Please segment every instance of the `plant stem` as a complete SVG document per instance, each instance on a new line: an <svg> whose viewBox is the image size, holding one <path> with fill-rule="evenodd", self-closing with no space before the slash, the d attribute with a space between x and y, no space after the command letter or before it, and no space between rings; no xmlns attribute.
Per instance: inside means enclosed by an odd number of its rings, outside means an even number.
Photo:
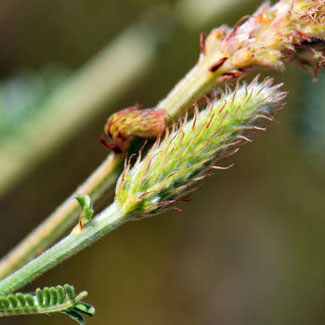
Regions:
<svg viewBox="0 0 325 325"><path fill-rule="evenodd" d="M0 265L0 280L17 269L21 266L26 263L46 249L52 244L70 228L75 224L80 212L80 208L75 198L77 194L89 194L94 203L105 194L114 184L122 168L123 156L110 154L98 168L94 172L71 196L34 230L17 246L2 259Z"/></svg>
<svg viewBox="0 0 325 325"><path fill-rule="evenodd" d="M94 203L114 186L116 180L122 169L124 156L111 154L106 159L89 178L46 219L11 251L4 257L0 261L0 280L13 272L52 245L61 236L76 222L80 212L80 208L75 199L77 194L88 194ZM200 66L196 65L184 79L180 82L158 106L165 107L168 114L173 119L178 117L184 109L191 105L191 101L206 89L209 82L215 78L211 73L206 74L206 66Z"/></svg>
<svg viewBox="0 0 325 325"><path fill-rule="evenodd" d="M222 68L215 73L208 72L209 62L204 62L200 62L191 69L187 74L171 91L157 106L164 109L173 120L182 114L185 110L190 108L196 99L200 98L203 94L207 94L211 90L212 86L215 82L217 77L221 75L224 71Z"/></svg>
<svg viewBox="0 0 325 325"><path fill-rule="evenodd" d="M4 257L0 260L0 280L13 272L52 245L61 236L74 224L75 224L80 213L80 208L75 199L77 194L88 194L94 203L114 186L116 180L122 169L122 163L125 156L110 154L107 158L88 179L47 218L20 243ZM175 88L160 105L166 105L169 115L174 118L178 116L182 110L177 108L184 108L191 100L191 94L195 93L197 94L202 87L201 83L205 83L205 79L195 77L204 73L196 65L192 70Z"/></svg>
<svg viewBox="0 0 325 325"><path fill-rule="evenodd" d="M281 105L281 100L285 94L277 90L278 86L271 87L271 79L257 85L257 78L248 86L237 87L236 91L219 100L214 100L208 105L190 121L184 121L182 128L166 134L164 138L160 143L156 142L144 159L138 160L132 168L129 162L118 181L114 203L107 208L85 226L77 225L70 235L9 277L0 282L0 296L13 292L56 265L90 244L95 240L128 220L135 220L161 212L188 194L194 184L211 173L211 167L223 157L228 156L236 152L240 145L253 141L245 136L248 129L254 130L265 117L270 120L274 112L278 110ZM223 108L227 114L218 114Z"/></svg>
<svg viewBox="0 0 325 325"><path fill-rule="evenodd" d="M246 23L237 25L233 30L223 26L218 29L213 29L209 35L201 44L201 55L197 64L156 107L166 110L171 122L186 110L190 108L194 102L210 91L216 85L230 79L234 79L250 72L252 68L262 67L267 68L281 68L285 59L294 59L288 54L293 47L303 43L310 39L310 46L314 45L312 39L319 39L324 47L324 29L322 23L309 19L304 18L311 16L310 6L314 5L319 12L316 18L320 21L324 19L324 6L317 7L317 2L306 1L306 6L300 6L304 1L298 1L293 3L288 0L282 0L272 7L268 4L263 5ZM74 194L57 211L58 217L51 217L40 226L39 230L32 234L20 244L21 250L15 250L0 262L0 278L6 275L47 247L76 221L76 204L73 199ZM115 162L111 164L102 163L105 172L99 175L102 180L109 179L102 188L108 190L113 184L119 173L119 168L116 166L121 166L121 160L113 155L109 157ZM320 67L325 64L324 56L314 50L310 51L310 55L299 60L301 54L297 46L295 60L304 65L310 64L310 68ZM105 191L99 192L98 196L92 195L92 191L96 191L96 187L88 186L88 192L77 190L76 194L89 194L94 201ZM60 231L47 231L47 227L53 230L56 226ZM47 235L42 236L44 228ZM30 248L30 241L35 244Z"/></svg>
<svg viewBox="0 0 325 325"><path fill-rule="evenodd" d="M147 71L153 61L156 48L160 38L158 27L146 24L138 23L124 32L71 78L68 82L51 97L38 118L38 122L34 121L31 127L22 130L19 139L23 138L33 146L23 146L20 140L18 144L11 142L1 146L0 163L2 170L0 177L0 194L22 174L27 172L40 156L45 155L49 148L53 149L59 141L65 138L78 127L78 128L100 109L120 95L134 80ZM79 215L79 207L75 199L77 194L89 194L94 203L112 188L123 167L124 156L111 154L107 158L72 195L63 202L56 210L4 257L0 261L0 280L16 270L49 247L75 223ZM127 56L132 52L132 60ZM40 138L40 134L47 135ZM98 85L95 89L92 84Z"/></svg>
<svg viewBox="0 0 325 325"><path fill-rule="evenodd" d="M5 279L0 282L0 295L6 295L20 288L45 272L84 248L102 236L116 228L127 220L126 216L114 203L104 210L86 226L81 231L73 232L44 253Z"/></svg>

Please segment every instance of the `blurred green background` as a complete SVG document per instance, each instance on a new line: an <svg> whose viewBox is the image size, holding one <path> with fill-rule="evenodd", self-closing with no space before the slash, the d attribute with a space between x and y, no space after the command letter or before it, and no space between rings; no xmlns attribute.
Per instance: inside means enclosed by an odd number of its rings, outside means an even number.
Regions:
<svg viewBox="0 0 325 325"><path fill-rule="evenodd" d="M266 324L325 324L325 236L325 127L325 76L321 73L319 83L313 83L311 76L291 66L282 73L272 73L278 82L283 81L289 93L286 107L278 116L278 123L230 160L236 163L232 169L220 172L207 180L184 207L186 212L170 212L160 216L125 225L71 259L46 274L26 288L71 283L79 290L88 290L88 301L97 307L95 318L88 320L88 324L187 324L249 325ZM0 2L0 182L1 235L0 256L4 254L59 205L91 172L106 157L107 152L99 143L98 138L106 119L113 111L139 102L148 107L154 106L195 63L199 54L198 33L226 23L232 25L242 16L253 12L260 2L253 0L243 2L236 0L221 1L215 0L122 0L118 1L90 0L25 1L12 0ZM140 31L132 40L143 48L145 60L117 89L103 91L102 97L84 119L61 131L60 121L79 115L78 105L70 105L68 91L60 105L60 115L54 119L37 120L41 110L47 116L47 99L68 81L81 75L88 80L87 63L104 48L109 48L125 29ZM1 318L1 324L74 324L65 315ZM93 96L101 86L95 77L86 84L85 91L76 91L73 96L82 103ZM124 72L123 65L117 70L99 70L110 87ZM43 138L49 142L32 156L29 155ZM123 59L132 62L136 55L134 51L125 51ZM147 48L135 38L146 34ZM56 141L55 128L63 137ZM29 138L29 125L36 133ZM102 207L112 199L108 197L102 201Z"/></svg>

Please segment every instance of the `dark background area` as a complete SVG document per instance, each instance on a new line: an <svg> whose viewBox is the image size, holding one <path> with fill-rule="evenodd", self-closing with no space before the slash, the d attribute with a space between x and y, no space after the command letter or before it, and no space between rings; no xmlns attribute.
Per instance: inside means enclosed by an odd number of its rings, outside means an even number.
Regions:
<svg viewBox="0 0 325 325"><path fill-rule="evenodd" d="M319 84L313 83L311 76L295 67L288 67L285 72L273 74L278 82L285 81L284 89L289 91L286 106L268 132L259 136L254 143L244 147L231 160L236 165L228 171L221 171L209 178L184 206L185 212L169 212L156 217L124 225L89 248L45 274L26 289L68 283L74 284L77 290L87 290L90 294L87 300L97 308L95 319L88 319L88 324L186 324L251 325L324 324L325 320L324 197L325 185L324 134L314 127L324 113L324 75L320 75ZM0 256L4 254L59 205L91 172L106 157L107 152L97 140L107 117L114 110L140 102L147 107L154 106L195 63L199 53L198 30L188 28L178 22L171 23L172 35L161 46L156 63L147 75L136 83L114 104L77 134L69 138L0 199L1 226L0 231ZM0 77L5 79L17 72L26 69L38 70L51 63L58 63L73 71L78 68L125 28L139 20L146 9L155 6L164 6L172 10L175 1L130 0L110 1L67 1L14 0L0 2ZM251 13L260 3L256 2L245 6L237 6L200 29L207 32L212 28L226 22L231 25L244 15ZM0 324L73 324L64 315L2 318ZM107 196L103 204L112 200ZM315 108L312 116L308 110Z"/></svg>

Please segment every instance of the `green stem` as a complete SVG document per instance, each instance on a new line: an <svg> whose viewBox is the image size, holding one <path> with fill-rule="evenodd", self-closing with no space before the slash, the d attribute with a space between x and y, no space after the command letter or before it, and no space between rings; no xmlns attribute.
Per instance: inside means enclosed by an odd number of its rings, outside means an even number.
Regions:
<svg viewBox="0 0 325 325"><path fill-rule="evenodd" d="M34 145L26 147L20 143L6 143L7 151L2 143L0 157L0 164L2 172L0 174L0 196L4 189L22 174L26 173L37 160L51 150L77 128L94 116L98 110L105 108L108 103L116 99L134 80L147 71L152 64L156 53L157 45L161 42L162 28L153 24L139 23L129 28L103 50L84 67L74 74L64 86L51 96L42 112L29 128L22 129L20 138ZM89 194L94 204L102 197L112 189L123 167L124 156L111 154L83 184L68 198L45 220L4 257L0 261L0 280L16 270L49 247L77 222L80 210L75 198L77 194ZM46 137L40 137L39 134L46 134ZM132 60L128 59L132 52Z"/></svg>
<svg viewBox="0 0 325 325"><path fill-rule="evenodd" d="M127 216L122 211L118 209L115 203L114 203L104 210L86 226L80 231L74 231L51 248L41 255L5 279L0 282L0 295L6 295L20 288L45 272L81 250L96 240L117 227L127 221Z"/></svg>
<svg viewBox="0 0 325 325"><path fill-rule="evenodd" d="M13 272L46 249L68 230L72 225L76 223L80 210L75 198L77 194L88 194L94 203L113 186L122 169L122 163L125 156L111 154L87 180L56 210L42 223L33 231L17 246L4 257L0 261L0 279L1 279ZM197 98L203 93L205 93L217 76L221 74L222 69L216 73L210 73L207 69L208 62L203 64L197 64L175 87L164 100L159 103L158 107L164 107L168 114L173 119L177 118L182 112L192 104L193 98Z"/></svg>
<svg viewBox="0 0 325 325"><path fill-rule="evenodd" d="M77 194L89 194L93 202L97 202L115 183L116 179L122 168L122 164L124 157L121 155L116 155L110 154L104 161L76 191L71 196L34 230L17 246L5 256L1 259L0 266L0 279L1 279L13 272L49 247L69 229L75 224L80 213L80 207L75 198Z"/></svg>
<svg viewBox="0 0 325 325"><path fill-rule="evenodd" d="M224 81L222 75L234 78L248 72L253 68L261 67L268 68L281 67L284 59L288 58L288 49L295 45L306 41L304 37L309 36L311 40L320 38L322 41L324 37L324 31L321 24L299 18L307 15L307 6L300 6L297 2L297 8L292 8L290 0L283 0L271 7L265 6L261 9L266 10L262 16L258 14L251 16L252 22L240 30L241 37L236 37L237 25L232 31L224 27L212 30L205 42L201 44L202 52L198 63L157 106L163 108L170 117L171 121L191 107L195 100L199 99L210 91L213 86ZM0 262L0 278L6 275L40 252L47 247L61 234L68 229L70 225L76 222L77 210L74 195L57 210L58 218L50 217L36 232L31 234L20 246L22 250L15 250ZM108 165L105 172L100 177L105 184L98 192L97 198L92 191L97 192L97 186L91 187L87 190L78 190L80 194L88 194L95 200L107 190L111 187L118 175L121 162L118 157L110 156L116 164ZM265 44L262 39L269 39L270 34L275 39L271 42ZM286 42L279 41L283 37L283 31L287 31ZM134 61L133 52L127 52L132 54L132 61L127 56L122 62ZM88 89L89 83L80 83L86 87L76 89ZM319 65L322 61L317 60L310 65ZM302 66L307 62L305 57L301 62ZM82 104L80 100L75 102L77 106ZM316 54L311 54L312 62ZM67 92L63 98L69 98ZM323 11L318 16L323 17ZM111 180L105 183L105 179ZM301 30L308 34L303 34ZM147 43L143 43L140 48ZM275 24L273 19L277 20Z"/></svg>
<svg viewBox="0 0 325 325"><path fill-rule="evenodd" d="M10 252L0 260L0 280L16 270L49 247L69 229L72 225L76 223L79 213L79 207L75 200L76 194L89 194L94 203L113 186L122 168L122 157L111 154L102 164L67 200ZM207 67L212 62L204 62L203 64L199 62L174 88L165 99L158 104L158 107L163 107L172 119L177 118L186 109L190 107L194 99L207 92L210 88L213 82L221 72L213 73L209 72ZM85 76L85 83L79 82L79 87L71 85L69 92L76 93L87 93L83 89L89 87L89 82ZM56 100L61 105L53 105L56 107L67 107L66 103ZM96 63L98 75L103 68L100 64ZM83 104L86 107L93 107L87 100L87 105ZM64 98L70 98L66 90ZM125 54L130 52L123 47ZM142 62L149 62L148 58ZM132 37L137 40L141 37ZM75 107L76 103L70 105ZM103 85L108 83L103 81ZM79 100L78 105L82 104Z"/></svg>
<svg viewBox="0 0 325 325"><path fill-rule="evenodd" d="M200 98L204 94L208 94L212 87L216 82L217 77L221 75L224 70L220 68L217 72L213 73L208 70L209 65L214 62L204 61L206 62L200 62L191 69L185 76L170 92L162 101L160 101L157 107L162 108L174 119L181 115L185 111L191 107L194 101Z"/></svg>

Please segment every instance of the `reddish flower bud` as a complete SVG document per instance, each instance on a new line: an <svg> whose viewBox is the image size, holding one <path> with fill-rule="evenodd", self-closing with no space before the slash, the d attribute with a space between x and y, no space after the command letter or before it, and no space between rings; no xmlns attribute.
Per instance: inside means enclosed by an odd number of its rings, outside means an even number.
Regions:
<svg viewBox="0 0 325 325"><path fill-rule="evenodd" d="M131 137L152 138L156 138L164 134L167 123L165 110L160 108L154 109L141 109L139 104L116 112L108 120L104 128L104 133L110 138L108 143L102 136L101 140L106 147L117 153L123 152L126 148Z"/></svg>

